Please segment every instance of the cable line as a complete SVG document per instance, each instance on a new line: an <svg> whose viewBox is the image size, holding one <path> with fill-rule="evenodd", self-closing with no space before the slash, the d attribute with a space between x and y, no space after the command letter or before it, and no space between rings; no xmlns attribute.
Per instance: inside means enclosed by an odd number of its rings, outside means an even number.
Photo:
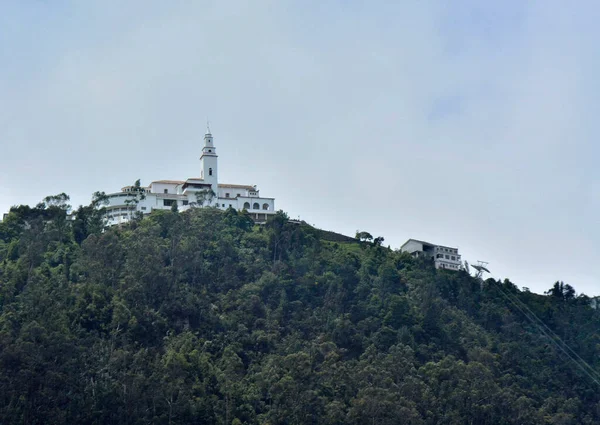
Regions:
<svg viewBox="0 0 600 425"><path fill-rule="evenodd" d="M582 358L557 334L550 328L522 301L515 295L508 292L509 296L511 296L523 307L529 312L531 316L539 322L553 337L553 339L557 339L582 363L591 371L598 380L600 380L600 373L598 372Z"/></svg>
<svg viewBox="0 0 600 425"><path fill-rule="evenodd" d="M506 292L495 280L494 282L501 293L511 304L512 304L533 324L557 347L568 357L591 379L600 386L600 374L576 353L557 335L522 302L515 296ZM570 354L562 345L558 344L556 340L519 305L518 303L520 303L540 322L565 346L579 359L581 360L581 363ZM581 364L582 363L593 372L593 374ZM510 297L514 297L518 302L516 302Z"/></svg>

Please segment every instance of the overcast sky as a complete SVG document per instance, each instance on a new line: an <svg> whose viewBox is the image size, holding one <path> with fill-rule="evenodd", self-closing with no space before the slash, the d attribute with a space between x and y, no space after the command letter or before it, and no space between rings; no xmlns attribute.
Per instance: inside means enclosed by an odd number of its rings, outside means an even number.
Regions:
<svg viewBox="0 0 600 425"><path fill-rule="evenodd" d="M600 171L596 163L599 155L600 3L593 1L389 1L116 1L0 1L0 212L22 203L35 204L48 194L70 193L73 205L86 204L95 190L113 192L136 180L183 179L199 175L199 157L208 116L219 155L220 182L258 185L262 195L276 198L276 207L321 228L353 235L358 228L385 237L385 244L397 249L409 237L457 247L467 261L486 260L494 278L509 278L518 285L542 293L560 279L589 295L600 295Z"/></svg>

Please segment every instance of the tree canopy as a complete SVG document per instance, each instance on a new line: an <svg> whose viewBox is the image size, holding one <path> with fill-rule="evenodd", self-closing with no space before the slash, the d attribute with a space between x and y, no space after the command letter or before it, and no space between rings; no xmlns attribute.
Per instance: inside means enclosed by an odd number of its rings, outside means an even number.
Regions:
<svg viewBox="0 0 600 425"><path fill-rule="evenodd" d="M510 280L481 282L464 272L436 270L431 262L380 246L383 239L357 231L357 240L331 239L330 234L290 220L284 212L277 213L266 225L255 225L246 212L206 208L184 211L158 211L124 226L104 228L104 194L96 193L93 202L68 214L67 195L47 198L36 207L15 206L0 225L0 423L47 424L333 424L394 424L425 425L502 424L600 424L600 386L575 366L521 309L507 301L506 295L521 302L596 371L600 371L600 313L590 306L590 300L559 280L545 296L519 290Z"/></svg>

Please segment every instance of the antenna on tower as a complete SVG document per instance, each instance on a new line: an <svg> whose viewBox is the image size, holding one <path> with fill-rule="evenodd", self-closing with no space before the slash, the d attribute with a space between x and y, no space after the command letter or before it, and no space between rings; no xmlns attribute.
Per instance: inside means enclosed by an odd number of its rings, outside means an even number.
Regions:
<svg viewBox="0 0 600 425"><path fill-rule="evenodd" d="M207 118L207 122L206 120L207 126L207 134L211 134L210 127L210 121L208 120L208 116Z"/></svg>
<svg viewBox="0 0 600 425"><path fill-rule="evenodd" d="M489 273L487 274L491 273L487 267L489 263L487 262L478 260L478 264L476 265L471 265L471 267L478 271L475 275L476 280L477 279L481 279L484 272Z"/></svg>

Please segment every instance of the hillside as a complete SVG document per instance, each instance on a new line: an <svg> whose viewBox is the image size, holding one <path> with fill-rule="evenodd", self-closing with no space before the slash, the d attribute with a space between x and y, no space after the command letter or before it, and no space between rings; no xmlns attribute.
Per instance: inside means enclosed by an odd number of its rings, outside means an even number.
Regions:
<svg viewBox="0 0 600 425"><path fill-rule="evenodd" d="M594 382L594 373L580 368L518 308L521 301L596 370L600 370L600 312L589 307L589 299L558 283L547 297L520 290L511 282L477 281L464 272L436 271L431 264L374 244L353 242L307 226L290 223L282 212L264 226L255 226L249 218L232 210L197 209L183 213L163 211L120 228L102 229L101 211L94 204L77 210L74 222L66 221L64 204L50 200L34 208L16 207L0 225L0 423L5 424L357 424L561 424L600 424L600 385Z"/></svg>

